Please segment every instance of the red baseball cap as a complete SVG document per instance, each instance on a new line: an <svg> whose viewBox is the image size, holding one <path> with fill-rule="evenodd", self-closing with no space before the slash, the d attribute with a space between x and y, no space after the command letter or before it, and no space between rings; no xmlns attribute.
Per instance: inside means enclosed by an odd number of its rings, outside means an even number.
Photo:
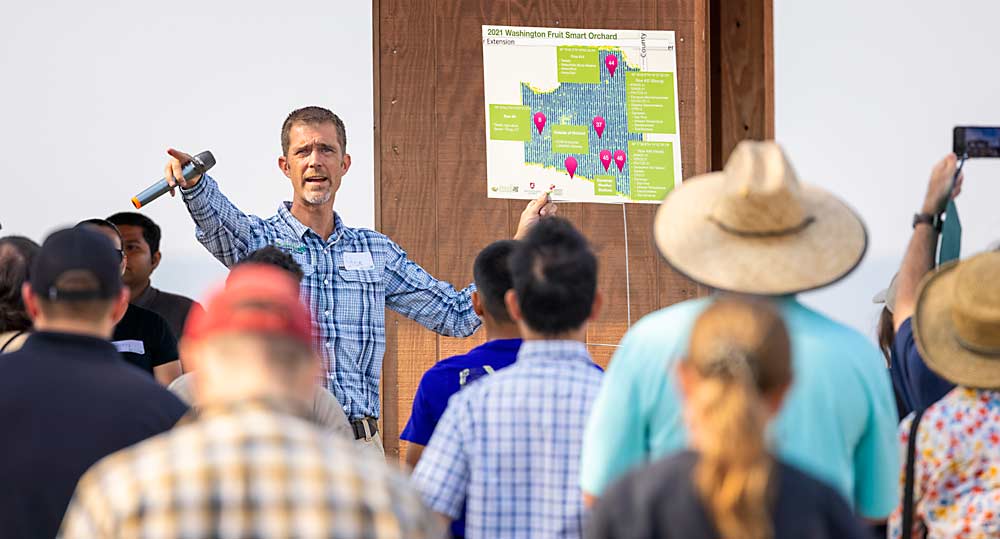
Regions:
<svg viewBox="0 0 1000 539"><path fill-rule="evenodd" d="M312 348L312 326L310 314L299 298L299 284L286 272L271 266L260 264L244 264L232 270L223 289L212 295L206 303L204 311L192 311L185 325L184 337L193 341L224 333L245 332L284 336L292 338Z"/></svg>

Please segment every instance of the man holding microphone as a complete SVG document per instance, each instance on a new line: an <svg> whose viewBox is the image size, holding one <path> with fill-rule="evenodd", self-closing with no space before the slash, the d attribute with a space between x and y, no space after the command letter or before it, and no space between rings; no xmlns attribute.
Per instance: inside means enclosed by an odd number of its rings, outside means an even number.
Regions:
<svg viewBox="0 0 1000 539"><path fill-rule="evenodd" d="M323 358L325 370L324 383L344 407L358 441L383 450L376 423L380 412L379 381L385 346L385 311L386 306L445 336L469 336L481 325L471 303L472 284L461 291L436 279L408 258L405 251L384 235L369 229L346 227L334 209L335 196L352 162L346 151L346 131L342 120L328 109L307 107L293 111L283 123L281 134L282 152L277 164L293 186L292 202L281 202L275 215L267 219L245 214L222 194L216 181L204 174L185 180L181 171L192 156L170 148L164 175L171 187L181 186L182 197L196 225L196 238L222 263L229 267L249 253L270 244L290 253L304 271L300 294L312 310L315 343ZM523 236L539 218L554 214L557 208L545 195L529 203L521 216L515 239Z"/></svg>

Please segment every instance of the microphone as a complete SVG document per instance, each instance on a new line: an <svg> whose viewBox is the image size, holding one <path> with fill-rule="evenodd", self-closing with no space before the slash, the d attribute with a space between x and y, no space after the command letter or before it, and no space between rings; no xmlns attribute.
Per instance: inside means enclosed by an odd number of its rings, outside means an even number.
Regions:
<svg viewBox="0 0 1000 539"><path fill-rule="evenodd" d="M210 151L204 151L192 157L190 162L183 167L182 174L185 180L189 180L195 176L205 173L213 167L216 163L214 156ZM136 209L148 204L169 191L170 186L165 178L161 179L131 199L132 203Z"/></svg>

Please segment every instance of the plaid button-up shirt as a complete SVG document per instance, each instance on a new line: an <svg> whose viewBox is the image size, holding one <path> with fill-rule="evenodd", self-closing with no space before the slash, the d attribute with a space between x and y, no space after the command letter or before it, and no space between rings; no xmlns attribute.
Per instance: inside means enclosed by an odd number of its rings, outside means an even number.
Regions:
<svg viewBox="0 0 1000 539"><path fill-rule="evenodd" d="M578 485L581 445L584 425L601 380L601 372L591 360L583 343L572 341L524 341L514 364L488 377L481 378L453 397L411 477L426 502L434 510L455 518L460 515L463 501L467 503L466 534L468 538L539 539L581 536L583 515L582 495Z"/></svg>
<svg viewBox="0 0 1000 539"><path fill-rule="evenodd" d="M291 408L276 402L251 400L190 413L172 430L103 458L82 476L63 521L59 536L68 539L125 538L230 538L261 537L418 538L441 537L443 531L436 517L421 502L419 496L403 475L389 468L384 461L330 434L290 412Z"/></svg>
<svg viewBox="0 0 1000 539"><path fill-rule="evenodd" d="M224 196L213 179L206 175L193 189L183 191L183 197L196 226L196 238L223 264L230 266L259 248L270 244L290 253L304 271L300 294L311 308L314 324L314 339L326 366L325 385L343 405L348 418L380 415L379 382L385 347L385 307L390 308L443 335L463 337L471 335L481 324L471 304L472 285L460 291L434 278L408 257L405 251L383 234L367 229L345 227L336 213L334 233L326 241L291 215L288 201L280 204L276 215L267 219L245 214Z"/></svg>

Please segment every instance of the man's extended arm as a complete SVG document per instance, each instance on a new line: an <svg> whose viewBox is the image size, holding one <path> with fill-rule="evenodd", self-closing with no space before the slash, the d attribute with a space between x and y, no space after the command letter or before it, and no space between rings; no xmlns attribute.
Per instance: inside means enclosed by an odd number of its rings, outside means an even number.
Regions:
<svg viewBox="0 0 1000 539"><path fill-rule="evenodd" d="M930 225L921 223L915 226L896 279L896 296L893 314L894 328L898 331L900 327L914 312L917 288L924 275L934 267L934 259L937 248L938 232ZM954 154L950 154L936 164L931 174L921 212L932 215L939 215L944 209L949 199L959 195L963 178L959 176L953 186L951 183L957 168L957 159Z"/></svg>
<svg viewBox="0 0 1000 539"><path fill-rule="evenodd" d="M172 149L167 152L172 156L165 168L165 177L171 186L180 186L183 199L196 225L196 237L215 257L228 267L236 262L254 249L253 240L256 232L264 228L261 218L246 215L221 193L216 182L207 175L200 175L186 181L180 173L182 167L190 160L190 155Z"/></svg>
<svg viewBox="0 0 1000 539"><path fill-rule="evenodd" d="M471 295L474 285L470 285L458 292L452 285L436 279L417 264L409 259L402 248L390 241L390 248L386 264L386 306L416 321L431 330L443 335L463 337L471 335L480 325L481 321L472 308ZM515 239L523 238L532 227L542 218L556 215L559 207L549 199L548 193L544 193L537 198L528 202L520 217Z"/></svg>

